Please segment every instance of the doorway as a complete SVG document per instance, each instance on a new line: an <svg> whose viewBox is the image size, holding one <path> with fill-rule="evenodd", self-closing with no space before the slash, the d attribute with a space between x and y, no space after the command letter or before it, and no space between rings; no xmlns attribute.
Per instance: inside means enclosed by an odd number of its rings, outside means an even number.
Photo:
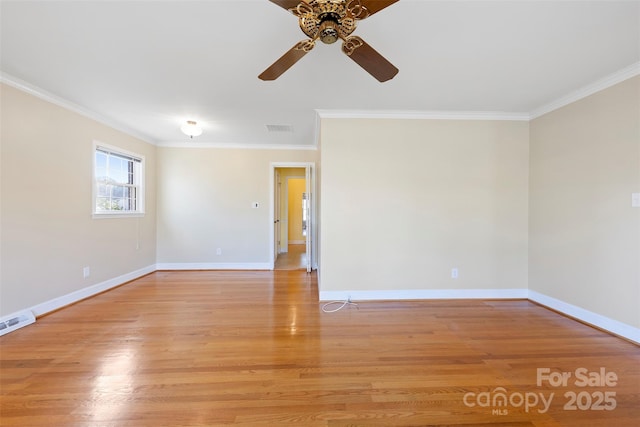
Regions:
<svg viewBox="0 0 640 427"><path fill-rule="evenodd" d="M305 168L276 168L276 184L280 189L275 193L280 196L274 201L276 205L276 223L280 231L276 230L277 250L274 270L292 270L305 269L307 264L306 259L306 225L304 220L305 212L303 204L306 189Z"/></svg>
<svg viewBox="0 0 640 427"><path fill-rule="evenodd" d="M313 245L315 225L313 219L314 215L312 203L313 174L312 163L285 163L283 164L272 164L272 215L273 219L272 240L272 257L274 270L291 270L306 269L309 273L314 267L313 259L314 255Z"/></svg>

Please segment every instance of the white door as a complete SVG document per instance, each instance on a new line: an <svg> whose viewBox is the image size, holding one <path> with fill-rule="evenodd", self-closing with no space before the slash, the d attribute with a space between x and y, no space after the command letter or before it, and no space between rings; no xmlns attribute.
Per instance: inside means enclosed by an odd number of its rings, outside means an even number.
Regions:
<svg viewBox="0 0 640 427"><path fill-rule="evenodd" d="M304 208L303 215L306 219L306 268L307 272L311 272L312 268L312 250L313 222L312 215L313 209L311 208L313 201L313 195L311 192L311 166L307 165L305 169L305 181L306 189L305 187L306 202Z"/></svg>
<svg viewBox="0 0 640 427"><path fill-rule="evenodd" d="M281 252L281 186L280 173L278 169L275 169L274 184L275 182L274 195L274 263L276 259L277 261L278 256Z"/></svg>

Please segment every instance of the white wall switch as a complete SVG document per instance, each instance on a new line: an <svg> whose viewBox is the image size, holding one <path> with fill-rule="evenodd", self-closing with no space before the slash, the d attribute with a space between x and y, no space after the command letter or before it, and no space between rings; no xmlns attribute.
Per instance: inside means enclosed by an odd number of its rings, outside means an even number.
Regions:
<svg viewBox="0 0 640 427"><path fill-rule="evenodd" d="M640 193L632 193L632 207L640 207Z"/></svg>
<svg viewBox="0 0 640 427"><path fill-rule="evenodd" d="M83 268L83 278L88 278L90 275L90 268L91 267L87 266Z"/></svg>

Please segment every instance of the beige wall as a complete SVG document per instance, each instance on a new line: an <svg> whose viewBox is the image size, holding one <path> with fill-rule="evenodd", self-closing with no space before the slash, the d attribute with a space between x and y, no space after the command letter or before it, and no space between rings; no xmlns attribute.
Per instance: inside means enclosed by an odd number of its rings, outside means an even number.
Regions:
<svg viewBox="0 0 640 427"><path fill-rule="evenodd" d="M318 153L314 150L258 150L206 148L200 149L158 148L158 264L183 264L194 263L216 266L212 264L257 267L270 262L271 242L270 200L271 162L318 162ZM252 209L251 202L259 202L259 209ZM216 254L217 247L221 249L221 255Z"/></svg>
<svg viewBox="0 0 640 427"><path fill-rule="evenodd" d="M305 241L305 236L303 235L302 224L303 220L302 216L303 212L302 206L303 194L306 189L306 181L304 178L300 179L292 179L294 178L288 180L288 232L288 241L300 244L300 243Z"/></svg>
<svg viewBox="0 0 640 427"><path fill-rule="evenodd" d="M640 208L631 208L631 193L640 191L640 77L635 77L531 121L530 239L529 286L531 290L635 327L640 327Z"/></svg>
<svg viewBox="0 0 640 427"><path fill-rule="evenodd" d="M0 317L65 295L93 285L155 264L156 252L156 204L155 147L80 115L2 84L1 95L1 254ZM144 155L146 159L146 215L142 218L91 219L93 140ZM83 279L84 266L90 266L91 276Z"/></svg>
<svg viewBox="0 0 640 427"><path fill-rule="evenodd" d="M528 122L506 121L323 119L321 125L322 201L321 222L321 291L436 289L527 289L528 146ZM450 269L459 268L459 279L451 279Z"/></svg>

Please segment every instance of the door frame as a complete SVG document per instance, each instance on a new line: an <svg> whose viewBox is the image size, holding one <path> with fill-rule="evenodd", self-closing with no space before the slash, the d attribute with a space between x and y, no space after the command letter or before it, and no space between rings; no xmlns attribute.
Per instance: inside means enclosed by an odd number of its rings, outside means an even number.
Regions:
<svg viewBox="0 0 640 427"><path fill-rule="evenodd" d="M282 223L281 218L282 215L280 203L275 203L273 212L274 216L273 222L274 234L275 237L273 241L274 259L274 265L278 257L281 252L281 242L280 240ZM279 200L282 190L280 175L278 169L275 169L274 174L274 200Z"/></svg>
<svg viewBox="0 0 640 427"><path fill-rule="evenodd" d="M317 270L317 256L318 252L317 235L317 208L315 162L271 162L269 171L270 193L269 227L270 239L270 262L271 270L275 269L275 262L277 255L275 251L276 240L274 223L275 219L275 197L276 191L275 187L277 184L275 179L276 169L287 168L304 168L307 172L308 177L306 185L309 191L310 197L310 208L309 217L310 223L309 232L307 238L309 243L307 246L310 250L311 254L310 259L310 270Z"/></svg>

